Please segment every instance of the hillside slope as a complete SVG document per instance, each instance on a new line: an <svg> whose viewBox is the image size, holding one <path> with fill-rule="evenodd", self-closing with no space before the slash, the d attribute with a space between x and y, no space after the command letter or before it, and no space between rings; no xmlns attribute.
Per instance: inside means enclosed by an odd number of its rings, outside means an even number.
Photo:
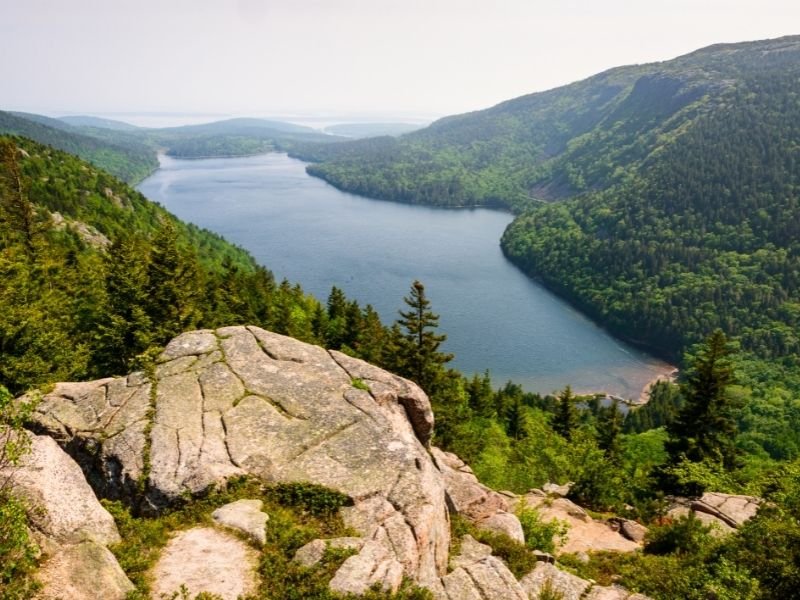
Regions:
<svg viewBox="0 0 800 600"><path fill-rule="evenodd" d="M145 130L143 134L151 143L167 149L167 154L178 157L189 158L232 156L254 154L277 150L287 150L297 143L316 143L323 144L340 139L335 136L323 134L311 128L283 122L251 118L236 118L209 123L157 129Z"/></svg>
<svg viewBox="0 0 800 600"><path fill-rule="evenodd" d="M493 205L521 212L503 237L502 248L511 260L621 335L649 346L672 360L717 327L740 339L745 349L762 358L788 360L792 370L800 351L800 200L798 196L800 153L800 36L774 40L712 46L667 62L615 69L565 87L508 101L488 110L442 119L428 128L396 139L381 138L307 149L320 163L309 166L309 171L349 190L395 200L445 205Z"/></svg>
<svg viewBox="0 0 800 600"><path fill-rule="evenodd" d="M796 43L779 56L792 60L768 61L742 77L695 118L666 139L635 168L630 168L604 190L586 193L564 203L541 207L519 217L507 230L502 243L505 253L528 273L538 277L620 333L649 343L673 355L718 327L741 340L743 347L761 357L797 360L800 349L800 107L800 46Z"/></svg>
<svg viewBox="0 0 800 600"><path fill-rule="evenodd" d="M155 151L140 140L123 137L119 135L112 139L102 139L92 135L90 129L75 127L60 120L32 114L0 111L0 134L7 134L23 136L52 147L78 156L104 170L129 183L135 183L143 179L159 166Z"/></svg>
<svg viewBox="0 0 800 600"><path fill-rule="evenodd" d="M396 138L384 137L319 147L303 146L295 152L301 158L317 162L307 170L342 189L383 199L446 206L490 205L520 211L540 200L557 200L588 191L605 189L624 180L626 173L645 167L648 158L685 131L702 115L724 107L745 79L759 73L789 71L800 62L800 36L767 41L712 46L667 62L616 68L563 87L510 100L485 110L444 118L422 130Z"/></svg>
<svg viewBox="0 0 800 600"><path fill-rule="evenodd" d="M73 126L80 127L87 127L102 128L120 131L134 131L140 128L136 126L122 121L86 115L75 115L71 116L60 117L59 120Z"/></svg>
<svg viewBox="0 0 800 600"><path fill-rule="evenodd" d="M248 155L280 150L285 152L298 144L326 144L343 138L325 134L310 128L290 123L251 118L238 118L195 125L160 128L140 128L116 121L87 116L56 119L37 114L0 111L0 134L20 135L79 156L131 184L136 184L158 168L157 152L163 151L172 156L184 158L224 157Z"/></svg>
<svg viewBox="0 0 800 600"><path fill-rule="evenodd" d="M0 385L16 392L60 378L73 379L103 372L120 373L146 359L150 351L185 329L247 321L268 324L285 333L312 340L311 320L320 304L296 286L277 285L269 271L258 265L247 252L229 243L217 235L182 222L116 178L71 155L20 137L0 137L0 307Z"/></svg>

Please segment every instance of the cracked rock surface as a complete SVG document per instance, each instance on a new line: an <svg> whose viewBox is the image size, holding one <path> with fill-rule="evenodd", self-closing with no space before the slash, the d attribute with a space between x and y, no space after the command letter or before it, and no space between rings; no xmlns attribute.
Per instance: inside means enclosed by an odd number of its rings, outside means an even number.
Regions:
<svg viewBox="0 0 800 600"><path fill-rule="evenodd" d="M427 396L415 384L359 360L254 327L239 326L183 333L168 344L152 372L81 383L60 383L41 401L34 416L36 428L56 439L80 463L94 489L102 496L125 499L155 513L187 495L196 495L234 476L250 474L271 482L309 481L335 489L353 498L353 506L343 509L345 522L365 539L362 549L344 563L331 585L343 590L361 592L374 582L395 590L405 575L423 585L436 585L446 570L449 540L449 525L442 476L426 450L433 428L433 416ZM368 391L353 386L355 378L366 384Z"/></svg>

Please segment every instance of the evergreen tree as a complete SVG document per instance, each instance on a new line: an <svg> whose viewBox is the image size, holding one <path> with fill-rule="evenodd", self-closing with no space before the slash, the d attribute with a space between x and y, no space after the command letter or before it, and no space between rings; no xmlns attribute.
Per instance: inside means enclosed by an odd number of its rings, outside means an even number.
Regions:
<svg viewBox="0 0 800 600"><path fill-rule="evenodd" d="M478 415L482 417L491 418L496 417L495 394L491 386L491 381L488 369L482 375L474 374L472 378L466 382L466 391L470 408Z"/></svg>
<svg viewBox="0 0 800 600"><path fill-rule="evenodd" d="M36 215L33 204L29 200L23 182L23 177L18 159L19 150L14 142L8 139L1 139L0 144L0 236L3 241L2 246L8 245L15 240L20 242L28 258L33 258L35 251L35 238L40 231L36 223Z"/></svg>
<svg viewBox="0 0 800 600"><path fill-rule="evenodd" d="M257 324L247 301L247 279L229 257L225 256L221 263L222 272L220 276L210 277L206 280L206 297L212 298L212 304L209 311L209 318L205 320L216 326L227 326L239 324Z"/></svg>
<svg viewBox="0 0 800 600"><path fill-rule="evenodd" d="M515 395L506 406L504 412L504 419L507 433L509 437L517 441L527 436L525 421L525 411L522 395Z"/></svg>
<svg viewBox="0 0 800 600"><path fill-rule="evenodd" d="M376 364L384 364L384 349L387 337L387 330L383 325L378 314L372 306L368 304L364 309L361 320L361 325L357 333L355 342L354 349L359 357L368 362Z"/></svg>
<svg viewBox="0 0 800 600"><path fill-rule="evenodd" d="M400 373L412 379L431 395L436 385L445 375L444 365L454 358L452 354L439 352L439 347L446 339L446 335L433 333L438 325L439 316L430 310L430 303L425 294L425 288L421 282L415 280L411 287L410 295L403 300L410 309L406 311L399 311L400 317L396 323L405 331L398 343L398 366Z"/></svg>
<svg viewBox="0 0 800 600"><path fill-rule="evenodd" d="M333 349L340 349L345 342L347 335L347 324L348 302L342 290L336 286L333 286L327 300L327 321L323 336L326 346Z"/></svg>
<svg viewBox="0 0 800 600"><path fill-rule="evenodd" d="M102 370L110 374L123 374L127 371L135 357L146 350L153 341L153 324L146 311L148 302L147 275L146 247L142 241L131 236L117 239L109 249L104 261L106 266L105 295L104 305L99 318L97 343L95 358Z"/></svg>
<svg viewBox="0 0 800 600"><path fill-rule="evenodd" d="M727 469L733 469L738 461L735 443L737 424L734 413L738 405L727 392L727 388L735 380L731 362L731 351L726 337L721 330L717 330L707 338L692 362L682 392L684 402L676 418L667 428L669 435L665 448L669 455L669 463L674 465L685 459L695 463L708 459L719 462Z"/></svg>
<svg viewBox="0 0 800 600"><path fill-rule="evenodd" d="M597 436L598 446L604 451L607 458L613 462L619 462L621 457L620 434L622 430L623 419L619 409L619 401L615 398L610 406L598 408L597 415Z"/></svg>
<svg viewBox="0 0 800 600"><path fill-rule="evenodd" d="M261 266L256 266L255 271L246 278L246 287L247 317L246 321L266 328L271 330L274 317L274 313L276 285L272 272Z"/></svg>
<svg viewBox="0 0 800 600"><path fill-rule="evenodd" d="M147 313L152 322L157 328L157 342L165 342L182 332L192 327L199 319L199 309L197 303L200 292L197 264L194 256L181 250L178 246L176 228L171 221L165 219L153 240L147 272Z"/></svg>
<svg viewBox="0 0 800 600"><path fill-rule="evenodd" d="M552 426L553 430L567 440L571 440L573 432L577 426L578 420L578 414L575 405L575 400L569 385L558 395L556 411L552 421Z"/></svg>

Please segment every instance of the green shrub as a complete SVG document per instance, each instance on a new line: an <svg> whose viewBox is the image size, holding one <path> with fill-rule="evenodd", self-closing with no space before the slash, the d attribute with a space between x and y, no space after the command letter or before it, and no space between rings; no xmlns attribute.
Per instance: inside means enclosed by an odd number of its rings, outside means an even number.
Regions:
<svg viewBox="0 0 800 600"><path fill-rule="evenodd" d="M712 545L713 539L708 535L712 527L704 525L692 511L688 514L671 523L665 525L652 527L647 534L645 545L645 553L663 555L667 554L684 555L691 554L698 555Z"/></svg>
<svg viewBox="0 0 800 600"><path fill-rule="evenodd" d="M515 577L520 578L533 570L538 560L537 556L526 546L503 534L497 534L479 530L475 532L474 536L478 541L491 547L494 555L504 561Z"/></svg>
<svg viewBox="0 0 800 600"><path fill-rule="evenodd" d="M297 483L281 483L272 487L270 491L280 503L286 506L299 507L315 516L325 516L335 513L344 506L352 505L352 499L346 495L317 484L303 482Z"/></svg>
<svg viewBox="0 0 800 600"><path fill-rule="evenodd" d="M565 542L569 527L568 523L555 519L548 521L544 521L538 511L534 508L522 507L517 512L525 537L525 545L532 550L538 550L542 552L555 553L557 547Z"/></svg>
<svg viewBox="0 0 800 600"><path fill-rule="evenodd" d="M351 381L351 385L356 388L361 390L368 391L369 391L369 386L360 378L353 378Z"/></svg>
<svg viewBox="0 0 800 600"><path fill-rule="evenodd" d="M4 600L16 600L30 597L37 587L33 577L36 567L37 548L30 538L27 526L27 517L24 504L6 492L1 492L0 497L0 597Z"/></svg>
<svg viewBox="0 0 800 600"><path fill-rule="evenodd" d="M564 594L556 589L551 580L546 580L539 593L538 600L564 600Z"/></svg>
<svg viewBox="0 0 800 600"><path fill-rule="evenodd" d="M468 534L478 541L491 547L493 555L503 560L514 575L519 578L530 572L535 566L538 559L531 548L503 534L494 533L478 529L463 517L454 514L451 518L451 539L450 556L457 556L461 549L461 540L464 535Z"/></svg>

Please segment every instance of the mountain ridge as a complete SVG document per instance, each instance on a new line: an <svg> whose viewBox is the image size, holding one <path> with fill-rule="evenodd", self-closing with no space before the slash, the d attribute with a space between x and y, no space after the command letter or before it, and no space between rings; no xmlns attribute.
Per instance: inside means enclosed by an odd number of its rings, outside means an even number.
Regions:
<svg viewBox="0 0 800 600"><path fill-rule="evenodd" d="M712 100L721 98L745 73L778 69L796 64L800 50L800 36L790 36L773 40L711 46L667 61L609 69L592 77L560 87L511 99L480 111L446 117L421 130L395 138L378 138L319 147L302 145L292 152L298 157L312 162L307 171L346 191L395 201L450 206L493 206L519 212L532 206L532 199L553 200L612 185L623 175L614 171L627 168L660 146L659 136L670 136L670 120L685 111L681 118L690 120ZM626 128L614 129L615 120L628 116ZM636 116L640 122L630 122L630 116Z"/></svg>

